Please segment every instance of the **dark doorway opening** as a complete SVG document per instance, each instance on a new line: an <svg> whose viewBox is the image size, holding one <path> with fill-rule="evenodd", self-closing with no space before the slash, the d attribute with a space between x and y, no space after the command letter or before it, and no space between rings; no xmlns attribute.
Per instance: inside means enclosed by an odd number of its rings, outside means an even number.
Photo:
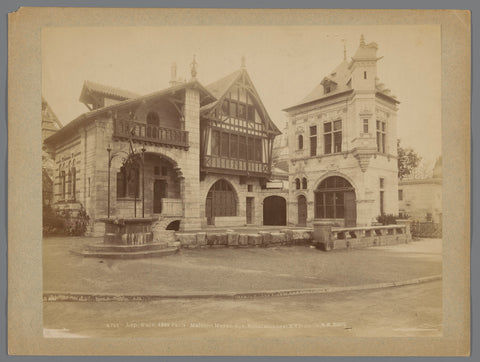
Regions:
<svg viewBox="0 0 480 362"><path fill-rule="evenodd" d="M270 196L265 198L263 204L263 225L286 225L286 201L283 197L277 196Z"/></svg>

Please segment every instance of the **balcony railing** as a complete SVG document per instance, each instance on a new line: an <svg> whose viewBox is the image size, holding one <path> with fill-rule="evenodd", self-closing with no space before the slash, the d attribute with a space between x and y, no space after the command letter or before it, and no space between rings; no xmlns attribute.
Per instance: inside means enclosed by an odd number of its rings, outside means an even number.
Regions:
<svg viewBox="0 0 480 362"><path fill-rule="evenodd" d="M203 166L209 168L216 168L225 169L244 172L245 173L255 173L268 174L270 171L267 163L249 160L237 159L209 155L204 156L204 161Z"/></svg>
<svg viewBox="0 0 480 362"><path fill-rule="evenodd" d="M188 131L178 129L162 127L138 122L133 122L134 130L134 134L131 135L132 122L124 120L114 120L114 137L123 138L127 138L131 137L134 141L146 142L158 145L164 145L182 148L189 148L188 135Z"/></svg>

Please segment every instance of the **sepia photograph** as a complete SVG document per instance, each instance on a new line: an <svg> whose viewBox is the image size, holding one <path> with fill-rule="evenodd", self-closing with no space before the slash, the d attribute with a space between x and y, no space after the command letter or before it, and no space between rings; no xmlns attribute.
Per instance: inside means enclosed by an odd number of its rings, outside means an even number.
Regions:
<svg viewBox="0 0 480 362"><path fill-rule="evenodd" d="M41 158L41 216L40 264L41 272L41 336L42 340L164 338L186 341L215 338L262 339L356 338L442 338L445 334L445 251L445 184L442 169L445 145L442 87L442 26L433 23L389 24L240 24L147 24L135 25L45 25L39 30L39 76L37 129ZM258 347L252 354L264 354L269 350Z"/></svg>

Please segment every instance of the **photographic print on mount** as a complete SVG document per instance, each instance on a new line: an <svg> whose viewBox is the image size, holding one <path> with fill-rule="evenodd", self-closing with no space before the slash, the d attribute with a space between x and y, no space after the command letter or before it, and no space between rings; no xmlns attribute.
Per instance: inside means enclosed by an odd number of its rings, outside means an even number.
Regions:
<svg viewBox="0 0 480 362"><path fill-rule="evenodd" d="M441 121L458 106L462 113L456 128L462 135L468 134L469 110L460 101L445 105L442 96L447 79L441 59L449 31L457 26L451 12L445 11L441 22L425 25L432 11L411 11L419 21L404 26L399 15L409 11L380 11L386 25L327 24L321 14L339 14L341 20L353 13L368 21L376 11L314 11L316 22L302 25L303 10L294 11L291 20L281 10L242 10L248 22L237 24L233 10L194 11L191 20L183 10L156 9L148 18L142 9L40 9L26 8L10 17L10 26L33 27L39 36L36 97L42 112L35 115L35 144L42 148L42 183L35 188L40 236L34 249L38 256L41 285L31 293L41 298L35 302L42 318L36 320L41 354L65 342L54 354L124 354L137 338L163 338L169 346L135 346L132 354L375 355L444 355L453 349L450 341L434 352L427 346L449 339L452 328L459 328L463 355L469 352L468 318L459 326L445 325L445 312L464 316L468 304L445 304L445 270L448 282L469 279L451 266L458 262L468 264L468 214L466 207L456 212L465 219L455 226L467 239L446 243L451 233L452 210L462 208L446 197L445 179L451 190L468 189L468 170L452 160L469 154L463 139L452 140L451 125ZM456 45L461 52L447 62L465 64L461 77L469 80L467 32L463 32ZM35 351L17 339L25 333L13 323L10 332L11 351ZM10 252L13 288L19 291L15 271L23 245L19 242ZM347 338L349 348L326 348L328 337ZM13 31L11 47L20 52L26 42L21 33ZM26 156L18 150L20 140L10 137L11 160ZM104 18L105 27L83 21L89 12ZM101 343L92 344L102 338L118 338L119 350ZM456 183L450 182L443 168L459 170ZM261 14L274 22L268 27L254 20ZM199 24L204 17L214 18L221 13L223 21ZM388 339L388 348L374 346L373 341ZM468 288L460 291L458 298L468 303ZM24 93L13 82L8 94ZM21 234L11 234L9 240L16 243ZM25 24L35 13L39 18L32 24ZM208 340L222 341L215 350ZM79 349L79 338L91 347ZM129 21L114 23L124 13ZM138 15L138 24L131 24L133 14ZM405 349L406 337L415 342ZM373 343L359 343L366 336ZM61 15L52 23L53 12Z"/></svg>

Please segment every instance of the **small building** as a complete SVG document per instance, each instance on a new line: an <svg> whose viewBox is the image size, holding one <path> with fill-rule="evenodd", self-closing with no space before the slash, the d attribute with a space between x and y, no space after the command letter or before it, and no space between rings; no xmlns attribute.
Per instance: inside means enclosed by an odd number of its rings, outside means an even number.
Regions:
<svg viewBox="0 0 480 362"><path fill-rule="evenodd" d="M293 225L311 225L314 220L330 221L341 226L370 225L381 214L398 214L397 141L397 107L399 102L379 79L377 72L377 63L381 58L377 57L377 43L366 43L362 35L357 51L349 61L344 51L344 60L331 72L326 75L316 87L299 102L285 109L288 119L289 177L290 186L289 201L289 223Z"/></svg>
<svg viewBox="0 0 480 362"><path fill-rule="evenodd" d="M437 160L433 169L432 177L421 179L407 179L399 181L398 197L399 201L399 212L400 216L407 217L413 220L420 221L427 221L437 223L442 223L442 159L440 156Z"/></svg>
<svg viewBox="0 0 480 362"><path fill-rule="evenodd" d="M288 190L284 187L288 175L272 167L272 151L274 139L280 132L268 114L242 60L242 68L204 87L197 79L195 59L191 65L191 81L177 81L176 66L172 66L172 79L168 88L144 96L86 81L81 92L80 99L90 110L76 118L45 141L55 158L54 207L76 210L82 205L92 221L88 231L95 236L103 233L104 225L98 220L108 216L116 218L140 216L157 217L156 230L167 229L195 230L205 227L226 227L264 224L264 215L275 214L265 222L286 224ZM133 170L123 167L122 159L132 146L144 161L142 169Z"/></svg>
<svg viewBox="0 0 480 362"><path fill-rule="evenodd" d="M41 118L42 126L41 124L42 136L42 205L50 205L53 201L53 182L55 170L55 164L53 156L47 152L48 150L44 143L44 140L56 132L63 126L47 102L42 95L42 109Z"/></svg>

